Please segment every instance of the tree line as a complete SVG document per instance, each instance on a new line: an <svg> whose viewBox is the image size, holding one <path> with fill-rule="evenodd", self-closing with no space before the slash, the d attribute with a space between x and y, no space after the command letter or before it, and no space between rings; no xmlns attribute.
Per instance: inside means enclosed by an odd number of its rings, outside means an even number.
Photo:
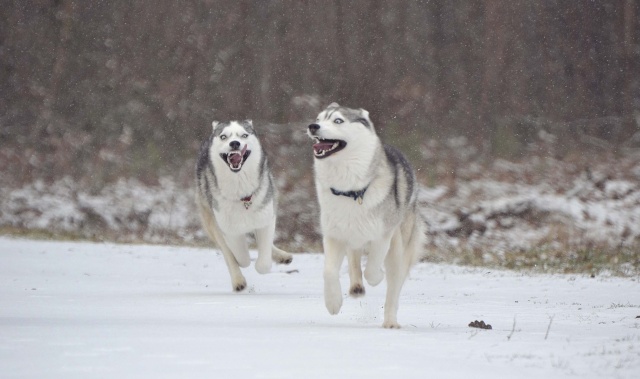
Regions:
<svg viewBox="0 0 640 379"><path fill-rule="evenodd" d="M97 167L113 167L114 175L156 170L168 162L192 155L214 119L247 118L269 123L305 123L330 101L368 109L384 136L408 136L410 141L462 134L474 141L527 141L543 126L571 136L582 132L619 144L637 132L640 115L640 7L635 0L571 1L483 0L459 2L414 0L250 1L201 0L119 2L67 0L5 0L0 10L0 134L3 146L20 146L15 159L26 167L26 176L39 176L70 167L80 175L88 175Z"/></svg>

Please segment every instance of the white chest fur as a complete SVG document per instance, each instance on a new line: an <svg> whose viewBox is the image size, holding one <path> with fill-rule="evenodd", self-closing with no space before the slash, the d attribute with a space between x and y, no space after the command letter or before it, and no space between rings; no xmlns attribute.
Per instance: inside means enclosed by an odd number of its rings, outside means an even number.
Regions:
<svg viewBox="0 0 640 379"><path fill-rule="evenodd" d="M371 217L371 211L352 199L345 197L341 199L329 193L329 195L335 198L328 198L322 201L321 222L323 235L346 242L350 247L356 249L360 248L365 244L373 240L380 238L385 232L385 223L380 217Z"/></svg>
<svg viewBox="0 0 640 379"><path fill-rule="evenodd" d="M272 223L275 217L275 213L273 201L268 201L267 204L262 204L268 190L268 173L260 173L260 167L259 150L255 156L250 156L240 172L231 172L223 160L214 158L214 165L217 175L218 190L215 195L218 200L218 209L214 211L215 216L221 230L227 235L239 235L253 232ZM250 204L242 199L251 196Z"/></svg>
<svg viewBox="0 0 640 379"><path fill-rule="evenodd" d="M385 170L381 171L370 183L356 189L367 188L363 198L362 203L350 197L332 194L330 186L324 185L319 179L316 183L321 212L321 223L323 235L344 241L352 248L356 249L371 241L379 239L389 232L390 220L382 216L380 212L380 206L389 193L392 177L384 174ZM357 188L349 188L350 191ZM343 192L345 189L340 188Z"/></svg>
<svg viewBox="0 0 640 379"><path fill-rule="evenodd" d="M253 232L257 229L263 228L273 222L275 216L273 201L265 206L253 203L247 209L242 201L238 199L235 201L225 201L220 204L219 210L214 212L217 220L221 229L225 234L232 235L239 235Z"/></svg>

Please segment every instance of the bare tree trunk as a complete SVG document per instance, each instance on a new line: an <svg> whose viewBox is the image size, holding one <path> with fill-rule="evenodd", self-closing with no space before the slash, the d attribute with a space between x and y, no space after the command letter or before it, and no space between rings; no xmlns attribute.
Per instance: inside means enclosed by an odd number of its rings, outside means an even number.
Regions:
<svg viewBox="0 0 640 379"><path fill-rule="evenodd" d="M381 5L379 0L369 0L365 18L362 22L366 35L364 41L365 52L366 56L361 57L364 70L366 73L363 79L368 78L365 80L360 80L357 86L357 90L356 95L362 105L358 105L368 109L373 109L381 113L388 113L386 106L381 100L381 95L377 89L386 87L384 82L385 76L374 74L384 72L384 59L383 50L380 46L384 46L382 25L377 21L381 19Z"/></svg>
<svg viewBox="0 0 640 379"><path fill-rule="evenodd" d="M336 17L335 22L336 47L338 51L337 56L339 57L338 66L338 71L335 76L336 86L336 90L334 94L338 102L343 102L347 100L349 84L346 79L349 76L347 63L348 59L347 51L347 40L346 33L343 26L345 21L343 16L344 12L343 5L341 0L334 0L334 9Z"/></svg>
<svg viewBox="0 0 640 379"><path fill-rule="evenodd" d="M44 133L51 134L52 128L56 128L51 123L53 115L53 108L60 91L61 82L67 62L68 50L67 52L70 39L75 8L75 4L73 0L63 0L61 6L62 9L59 13L55 8L53 11L61 16L61 25L59 33L58 44L55 54L55 59L51 74L51 78L48 91L46 91L37 123L36 134L41 135Z"/></svg>
<svg viewBox="0 0 640 379"><path fill-rule="evenodd" d="M626 0L624 10L624 35L623 39L624 49L624 65L623 112L623 129L622 138L628 138L636 132L638 128L635 124L634 115L634 100L633 96L634 90L633 86L634 78L637 74L637 55L634 51L634 42L636 19L636 0Z"/></svg>
<svg viewBox="0 0 640 379"><path fill-rule="evenodd" d="M496 119L495 115L502 110L501 107L503 94L500 93L500 76L504 65L505 41L504 19L501 16L507 4L492 0L487 0L484 4L484 27L485 33L484 52L485 60L483 81L482 86L481 107L482 121L480 127L476 129L476 140L486 140L491 134L493 128L492 123Z"/></svg>

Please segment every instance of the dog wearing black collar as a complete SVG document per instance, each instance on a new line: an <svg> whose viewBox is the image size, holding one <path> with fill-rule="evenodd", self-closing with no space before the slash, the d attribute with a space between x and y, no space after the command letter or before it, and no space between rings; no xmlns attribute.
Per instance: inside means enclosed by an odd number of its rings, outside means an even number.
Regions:
<svg viewBox="0 0 640 379"><path fill-rule="evenodd" d="M349 265L350 288L349 293L354 298L365 294L361 259L363 255L367 256L364 272L364 277L369 284L376 287L386 276L387 284L383 328L399 328L397 317L399 295L412 265L419 260L424 249L425 226L417 205L418 185L412 168L404 155L398 150L381 142L367 111L363 109L351 109L332 102L308 128L307 133L313 141L315 184L321 212L320 217L325 258L324 267L324 292L325 304L330 314L338 314L343 300L339 277L340 268L346 255Z"/></svg>

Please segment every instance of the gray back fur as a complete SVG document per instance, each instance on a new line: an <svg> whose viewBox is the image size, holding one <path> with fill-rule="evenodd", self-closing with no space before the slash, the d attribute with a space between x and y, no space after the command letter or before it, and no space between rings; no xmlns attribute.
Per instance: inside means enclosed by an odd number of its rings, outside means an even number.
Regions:
<svg viewBox="0 0 640 379"><path fill-rule="evenodd" d="M408 212L417 212L417 194L418 188L416 184L416 178L413 170L403 153L391 146L385 144L383 147L383 158L388 168L392 177L391 183L391 187L386 197L373 212L380 214L385 215L385 220L390 227L400 222Z"/></svg>

